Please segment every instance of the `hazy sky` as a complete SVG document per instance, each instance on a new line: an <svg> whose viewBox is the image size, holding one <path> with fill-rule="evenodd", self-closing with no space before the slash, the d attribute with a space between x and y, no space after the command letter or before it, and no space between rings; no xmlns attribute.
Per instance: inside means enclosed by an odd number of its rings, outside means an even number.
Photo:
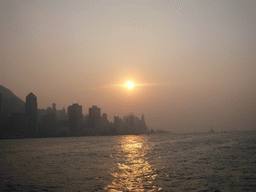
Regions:
<svg viewBox="0 0 256 192"><path fill-rule="evenodd" d="M211 126L217 131L234 129L241 130L256 129L256 0L213 0L182 1L174 0L103 0L41 1L18 1L0 0L0 84L11 90L24 101L27 94L32 92L37 96L39 108L46 108L53 103L57 103L57 109L66 108L73 103L78 103L83 106L83 114L88 113L88 108L95 104L101 108L102 113L107 113L109 120L113 122L113 115L123 116L132 113L140 117L144 113L148 128L163 129L175 132L209 131ZM136 85L130 90L122 85L129 81Z"/></svg>

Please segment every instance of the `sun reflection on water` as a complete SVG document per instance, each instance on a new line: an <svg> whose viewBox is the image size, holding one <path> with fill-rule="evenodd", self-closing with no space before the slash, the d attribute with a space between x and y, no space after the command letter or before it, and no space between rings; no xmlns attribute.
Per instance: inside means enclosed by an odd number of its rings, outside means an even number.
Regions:
<svg viewBox="0 0 256 192"><path fill-rule="evenodd" d="M146 156L150 148L147 144L147 140L146 136L140 136L130 135L128 136L120 137L121 139L119 148L117 154L113 155L113 157L116 161L116 167L111 170L111 174L113 177L112 183L108 185L105 189L111 191L156 191L156 186L154 186L153 182L157 175L155 171L148 161Z"/></svg>

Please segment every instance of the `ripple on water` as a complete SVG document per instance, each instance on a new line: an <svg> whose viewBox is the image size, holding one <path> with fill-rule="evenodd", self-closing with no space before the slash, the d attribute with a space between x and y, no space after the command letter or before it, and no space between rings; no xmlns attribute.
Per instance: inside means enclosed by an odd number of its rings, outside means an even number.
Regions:
<svg viewBox="0 0 256 192"><path fill-rule="evenodd" d="M6 173L1 175L1 181L2 187L0 191L68 191L172 191L256 191L255 181L256 165L256 151L255 132L248 134L241 132L240 136L236 134L219 134L209 135L205 134L189 135L155 135L99 137L59 138L19 140L0 141L5 144L0 147L0 167L1 173Z"/></svg>

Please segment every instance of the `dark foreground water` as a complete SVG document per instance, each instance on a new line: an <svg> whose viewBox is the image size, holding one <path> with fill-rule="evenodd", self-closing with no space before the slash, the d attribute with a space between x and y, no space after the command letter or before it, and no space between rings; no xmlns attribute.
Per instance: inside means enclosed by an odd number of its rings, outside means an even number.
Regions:
<svg viewBox="0 0 256 192"><path fill-rule="evenodd" d="M1 186L0 191L200 191L204 192L209 191L256 191L256 132L234 132L232 133L196 134L180 135L164 134L158 135L145 135L82 137L34 139L0 140L0 182Z"/></svg>

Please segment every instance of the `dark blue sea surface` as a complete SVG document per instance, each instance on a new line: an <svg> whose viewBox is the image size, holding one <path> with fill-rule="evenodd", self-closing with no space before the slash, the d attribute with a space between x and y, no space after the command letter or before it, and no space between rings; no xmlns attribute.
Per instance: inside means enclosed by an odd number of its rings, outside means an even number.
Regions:
<svg viewBox="0 0 256 192"><path fill-rule="evenodd" d="M233 132L227 133L181 134L177 135L173 134L163 134L141 135L76 137L54 138L0 140L0 191L114 191L199 191L204 192L217 191L256 191L256 132Z"/></svg>

